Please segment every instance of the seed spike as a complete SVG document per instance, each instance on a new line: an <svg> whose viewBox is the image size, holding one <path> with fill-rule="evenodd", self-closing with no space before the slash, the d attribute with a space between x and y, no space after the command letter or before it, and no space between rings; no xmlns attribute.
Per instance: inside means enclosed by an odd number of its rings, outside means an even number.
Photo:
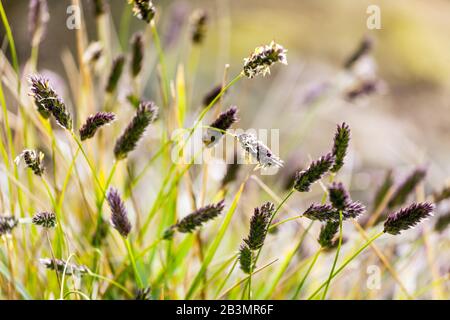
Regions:
<svg viewBox="0 0 450 320"><path fill-rule="evenodd" d="M350 195L341 182L338 183L334 182L328 189L329 198L332 205L336 210L344 210L347 206L351 200L350 199Z"/></svg>
<svg viewBox="0 0 450 320"><path fill-rule="evenodd" d="M278 62L287 65L287 61L286 54L287 50L280 45L272 41L269 45L261 46L256 48L253 53L249 57L244 59L243 73L246 77L251 78L259 75L263 75L270 74L270 67L274 64Z"/></svg>
<svg viewBox="0 0 450 320"><path fill-rule="evenodd" d="M240 247L239 252L239 257L240 267L243 272L247 274L250 274L254 260L253 258L252 260L252 252L250 249L246 244L242 244Z"/></svg>
<svg viewBox="0 0 450 320"><path fill-rule="evenodd" d="M106 90L107 93L113 93L116 89L122 74L124 65L125 63L125 58L123 55L119 55L113 61L110 73L105 90Z"/></svg>
<svg viewBox="0 0 450 320"><path fill-rule="evenodd" d="M392 197L388 204L388 208L392 209L392 208L403 205L406 201L408 197L414 190L419 183L423 181L425 177L427 172L424 167L419 167L414 169L410 174L403 182L399 184Z"/></svg>
<svg viewBox="0 0 450 320"><path fill-rule="evenodd" d="M202 43L206 35L208 19L208 15L206 11L202 9L196 9L192 14L190 18L190 20L192 27L192 34L191 38L193 43L198 45Z"/></svg>
<svg viewBox="0 0 450 320"><path fill-rule="evenodd" d="M68 130L72 130L72 119L70 114L67 110L65 105L63 101L56 93L50 85L48 79L40 75L33 75L29 77L29 81L31 85L30 90L30 94L34 99L35 104L39 113L47 120L52 114L58 125Z"/></svg>
<svg viewBox="0 0 450 320"><path fill-rule="evenodd" d="M57 223L56 219L56 215L52 212L42 211L44 212L39 212L34 215L32 219L32 223L35 225L40 226L47 229L50 229L55 227Z"/></svg>
<svg viewBox="0 0 450 320"><path fill-rule="evenodd" d="M171 239L175 232L186 233L191 233L200 227L205 223L215 218L221 214L224 208L224 200L222 200L217 203L208 205L197 210L183 218L183 219L174 225L168 228L164 233L163 238L167 240Z"/></svg>
<svg viewBox="0 0 450 320"><path fill-rule="evenodd" d="M384 232L394 235L400 234L402 230L407 230L412 228L418 224L421 221L432 215L432 211L433 211L435 207L433 204L426 202L422 203L415 203L405 208L399 210L390 214L385 222L384 227Z"/></svg>
<svg viewBox="0 0 450 320"><path fill-rule="evenodd" d="M31 170L38 176L42 176L45 172L45 168L43 164L44 154L41 152L36 150L32 150L26 149L27 150L23 150L21 154L15 159L15 163L18 164L22 158L26 166Z"/></svg>
<svg viewBox="0 0 450 320"><path fill-rule="evenodd" d="M130 232L132 228L131 224L128 218L128 214L124 204L119 193L117 189L111 187L107 195L107 199L111 212L111 224L122 236L126 238Z"/></svg>
<svg viewBox="0 0 450 320"><path fill-rule="evenodd" d="M132 49L131 70L132 75L133 77L137 77L141 71L142 69L143 62L144 56L144 38L142 32L136 32L133 36L131 41Z"/></svg>
<svg viewBox="0 0 450 320"><path fill-rule="evenodd" d="M207 129L205 133L202 138L204 144L209 148L213 147L215 145L219 142L225 131L227 131L234 123L238 121L237 114L238 110L236 106L232 106L227 110L221 113L218 117Z"/></svg>
<svg viewBox="0 0 450 320"><path fill-rule="evenodd" d="M86 121L83 125L79 130L80 138L83 141L92 138L100 127L107 125L114 121L116 117L114 113L110 112L99 112L89 116Z"/></svg>
<svg viewBox="0 0 450 320"><path fill-rule="evenodd" d="M338 124L334 140L333 150L332 153L335 158L334 164L330 171L336 173L341 169L344 164L344 159L346 155L350 139L350 129L348 125L344 122L339 126Z"/></svg>
<svg viewBox="0 0 450 320"><path fill-rule="evenodd" d="M153 1L147 0L129 0L129 3L133 5L133 13L137 18L146 22L146 23L150 23L153 19L155 15L156 11L155 7L152 2Z"/></svg>
<svg viewBox="0 0 450 320"><path fill-rule="evenodd" d="M18 225L18 221L15 217L11 216L0 216L0 236L7 234L10 234L14 228Z"/></svg>
<svg viewBox="0 0 450 320"><path fill-rule="evenodd" d="M306 192L310 191L311 185L320 179L325 174L329 171L332 165L334 164L335 158L331 153L326 154L328 155L323 156L316 161L311 163L309 167L305 170L297 172L296 174L294 186L295 189L300 192Z"/></svg>
<svg viewBox="0 0 450 320"><path fill-rule="evenodd" d="M66 261L60 259L42 258L38 261L49 270L56 270L61 273L65 272L65 275L71 276L74 275L81 276L85 274L89 273L89 271L88 267L84 265L80 265L72 263L66 263Z"/></svg>
<svg viewBox="0 0 450 320"><path fill-rule="evenodd" d="M268 202L259 207L254 209L254 213L251 219L250 224L250 229L248 237L244 241L248 247L252 250L258 250L263 246L269 225L268 225L271 217L275 209L274 203Z"/></svg>
<svg viewBox="0 0 450 320"><path fill-rule="evenodd" d="M142 137L147 127L156 119L158 111L157 106L153 102L149 101L145 101L140 103L135 116L122 134L116 142L114 149L115 158L118 160L124 159L127 157L128 153L135 149L138 142Z"/></svg>
<svg viewBox="0 0 450 320"><path fill-rule="evenodd" d="M340 222L336 221L329 221L322 225L318 240L318 241L322 248L326 248L327 249L332 248L334 247L336 242L335 238L339 229Z"/></svg>

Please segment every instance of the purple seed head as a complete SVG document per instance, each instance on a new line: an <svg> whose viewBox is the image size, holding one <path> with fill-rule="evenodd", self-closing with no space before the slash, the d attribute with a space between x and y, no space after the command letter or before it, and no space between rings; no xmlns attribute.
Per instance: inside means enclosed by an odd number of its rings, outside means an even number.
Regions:
<svg viewBox="0 0 450 320"><path fill-rule="evenodd" d="M115 114L111 112L99 112L89 116L86 121L83 125L79 130L80 137L82 141L93 137L98 129L103 126L109 124L115 120Z"/></svg>
<svg viewBox="0 0 450 320"><path fill-rule="evenodd" d="M111 224L123 237L127 237L130 232L132 228L131 224L128 218L128 214L123 201L122 200L118 191L111 187L107 195L107 201L109 205L111 212Z"/></svg>
<svg viewBox="0 0 450 320"><path fill-rule="evenodd" d="M432 210L433 212L435 206L433 204L426 202L422 203L415 203L405 208L399 210L388 215L388 217L384 224L384 232L394 235L400 234L402 230L407 230L417 225L421 221L432 215Z"/></svg>

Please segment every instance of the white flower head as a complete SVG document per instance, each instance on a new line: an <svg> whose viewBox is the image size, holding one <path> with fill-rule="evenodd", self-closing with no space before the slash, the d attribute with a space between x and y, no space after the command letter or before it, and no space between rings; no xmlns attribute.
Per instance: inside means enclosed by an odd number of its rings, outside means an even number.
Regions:
<svg viewBox="0 0 450 320"><path fill-rule="evenodd" d="M287 55L286 57L287 50L282 46L273 41L268 45L261 46L256 48L250 57L244 59L243 74L249 78L252 78L256 76L262 74L264 77L266 74L270 74L270 66L277 62L287 65Z"/></svg>
<svg viewBox="0 0 450 320"><path fill-rule="evenodd" d="M258 162L258 167L264 168L271 167L283 167L283 161L279 158L265 145L254 136L254 135L246 133L238 135L238 140L242 148L254 159Z"/></svg>

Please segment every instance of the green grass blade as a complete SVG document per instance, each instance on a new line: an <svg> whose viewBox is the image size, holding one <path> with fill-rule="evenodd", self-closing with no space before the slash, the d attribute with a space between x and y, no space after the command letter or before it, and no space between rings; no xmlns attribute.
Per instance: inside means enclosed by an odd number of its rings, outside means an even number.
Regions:
<svg viewBox="0 0 450 320"><path fill-rule="evenodd" d="M221 242L230 223L236 209L238 203L243 191L247 179L241 184L241 185L238 191L235 196L231 206L228 211L220 228L213 242L206 253L205 258L201 267L189 289L185 299L191 299L195 293L202 280L204 275L216 252Z"/></svg>

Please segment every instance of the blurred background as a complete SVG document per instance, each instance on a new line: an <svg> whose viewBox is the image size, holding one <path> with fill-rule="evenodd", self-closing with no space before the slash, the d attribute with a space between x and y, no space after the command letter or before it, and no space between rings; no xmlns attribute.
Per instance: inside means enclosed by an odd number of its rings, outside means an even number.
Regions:
<svg viewBox="0 0 450 320"><path fill-rule="evenodd" d="M199 103L212 83L220 83L225 63L231 64L230 75L240 71L243 58L249 55L255 46L274 40L288 48L289 68L276 68L274 76L247 82L234 95L236 99L229 98L230 103L237 103L241 110L242 127L279 128L283 139L291 140L298 138L292 128L300 128L303 136L300 142L313 157L330 144L329 138L335 124L345 119L353 129L353 148L359 151L355 157L356 165L382 168L430 162L430 183L438 187L450 173L449 149L450 141L450 20L448 16L450 2L445 0L356 1L346 0L259 1L254 0L238 1L179 1L154 1L158 6L163 6L161 21L162 36L171 59L176 61L186 46L186 41L181 41L189 31L188 21L190 12L197 8L205 8L209 14L208 31L204 43L198 54L195 79L197 85L193 91L193 103ZM358 47L364 36L370 36L373 41L373 62L369 67L379 80L377 93L350 101L333 96L326 99L316 115L321 120L311 126L301 125L302 117L310 106L305 101L327 88L326 82L342 82L343 63ZM62 57L64 50L75 51L75 31L66 27L68 0L48 0L51 20L39 53L39 68L53 71L66 78ZM25 61L31 53L26 21L28 0L5 0L5 5L11 21L20 59ZM112 11L120 48L128 47L130 34L141 25L139 20L132 19L126 31L121 29L130 10L126 1L114 0L109 5ZM368 30L366 23L369 15L366 11L369 5L378 5L381 11L381 30ZM89 33L94 36L96 32L91 1L83 0L81 4ZM281 149L281 154L286 155L291 151ZM265 113L257 112L265 107Z"/></svg>
<svg viewBox="0 0 450 320"><path fill-rule="evenodd" d="M170 76L174 80L177 64L184 64L190 88L190 108L197 111L205 94L215 85L221 83L225 65L230 64L229 79L241 71L243 61L256 47L274 40L288 50L288 67L274 66L271 76L243 81L226 96L225 103L239 106L241 128L280 129L279 155L287 163L281 175L263 177L264 181L278 184L281 188L290 174L331 149L335 125L344 121L351 126L352 138L348 159L343 171L342 180L351 187L352 197L365 203L370 203L386 172L393 168L396 180L401 181L414 166L423 165L428 168L425 189L427 194L442 189L450 180L450 0L398 0L394 1L314 0L248 0L162 1L154 0L155 5L162 9L157 22L167 56ZM76 32L66 27L67 9L74 1L64 0L48 0L50 13L48 29L39 51L39 70L55 73L67 83L67 52L76 52ZM137 19L131 19L130 7L125 0L110 0L109 5L115 30L111 31L116 40L111 46L118 52L128 52L131 34L144 25ZM4 5L12 26L20 61L26 61L30 55L30 41L26 22L28 0L5 0ZM189 15L196 8L204 8L208 14L208 28L205 40L201 47L192 48L190 44ZM83 18L89 35L94 39L97 32L91 0L81 2ZM379 6L381 16L381 29L368 30L367 21L371 14L366 11L370 5ZM347 68L346 63L364 41L371 46L363 58ZM158 99L156 75L152 74L144 91L149 98ZM444 263L449 251L445 243L435 249ZM437 210L438 215L445 213L450 209L449 203L442 203ZM250 213L255 201L250 201L245 211ZM0 40L4 43L4 30L0 29ZM71 100L69 89L64 99ZM193 118L189 118L187 126L192 124ZM314 195L321 195L318 187Z"/></svg>

